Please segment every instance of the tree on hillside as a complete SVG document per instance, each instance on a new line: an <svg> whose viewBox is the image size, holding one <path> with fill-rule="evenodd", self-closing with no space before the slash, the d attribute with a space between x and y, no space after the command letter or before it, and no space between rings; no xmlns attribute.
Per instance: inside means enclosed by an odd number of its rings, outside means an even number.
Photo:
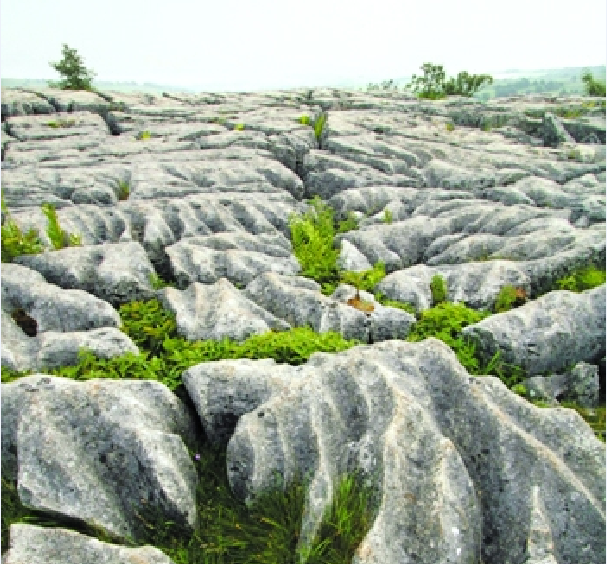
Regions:
<svg viewBox="0 0 607 564"><path fill-rule="evenodd" d="M62 54L64 58L58 63L50 63L51 66L65 78L59 82L49 82L50 88L59 88L63 90L85 90L89 91L93 90L92 84L92 80L95 73L85 68L81 58L74 49L69 48L67 44L63 44Z"/></svg>
<svg viewBox="0 0 607 564"><path fill-rule="evenodd" d="M586 95L591 96L597 96L606 97L606 84L596 81L593 76L590 72L587 72L582 75L582 80L585 84Z"/></svg>

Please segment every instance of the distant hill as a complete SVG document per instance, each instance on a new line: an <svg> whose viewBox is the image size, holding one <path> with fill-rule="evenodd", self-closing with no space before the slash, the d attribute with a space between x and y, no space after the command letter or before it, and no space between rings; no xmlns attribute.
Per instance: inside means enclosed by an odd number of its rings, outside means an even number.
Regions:
<svg viewBox="0 0 607 564"><path fill-rule="evenodd" d="M121 82L97 81L93 81L93 86L101 91L114 91L127 93L130 92L141 92L153 94L162 94L162 92L177 93L193 93L196 91L189 88L151 83ZM18 87L25 88L48 88L48 81L57 81L57 79L23 79L1 78L0 83L3 88L14 88Z"/></svg>
<svg viewBox="0 0 607 564"><path fill-rule="evenodd" d="M491 98L538 93L555 95L584 94L584 84L580 78L586 72L590 72L595 80L605 83L606 75L606 66L589 66L585 67L568 67L557 69L522 70L512 69L493 73L486 72L494 78L493 84L484 86L474 97L485 101ZM164 92L173 93L195 93L205 90L168 85L149 83L94 81L93 86L101 91L138 92L160 95ZM47 88L49 79L21 79L1 78L1 87ZM332 88L366 90L371 82L363 83L336 81ZM391 89L397 88L401 91L411 80L411 76L405 77L392 78ZM447 79L457 76L458 72L466 69L445 69ZM376 88L381 88L383 83L391 79L386 76L386 80L374 81ZM416 74L420 76L424 74L420 69Z"/></svg>

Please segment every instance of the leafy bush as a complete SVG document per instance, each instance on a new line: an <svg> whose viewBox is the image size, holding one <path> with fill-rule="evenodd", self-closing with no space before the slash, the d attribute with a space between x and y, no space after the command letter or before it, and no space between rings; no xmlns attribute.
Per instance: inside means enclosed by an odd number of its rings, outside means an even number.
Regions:
<svg viewBox="0 0 607 564"><path fill-rule="evenodd" d="M455 127L453 123L447 123L446 126L446 130L449 131L454 131Z"/></svg>
<svg viewBox="0 0 607 564"><path fill-rule="evenodd" d="M471 373L477 373L479 369L479 361L474 355L474 348L468 343L462 340L461 333L462 328L478 322L488 316L489 312L479 312L466 307L462 304L454 304L447 302L443 302L430 309L421 312L419 320L413 327L406 340L413 342L420 341L429 337L433 337L441 340L454 350L461 364Z"/></svg>
<svg viewBox="0 0 607 564"><path fill-rule="evenodd" d="M521 288L517 288L511 285L505 285L500 291L496 299L494 306L494 312L499 313L510 310L513 306L525 301L526 297L525 289Z"/></svg>
<svg viewBox="0 0 607 564"><path fill-rule="evenodd" d="M585 91L586 95L591 96L597 96L606 97L606 84L596 81L593 76L590 72L587 72L582 75L582 80L585 84Z"/></svg>
<svg viewBox="0 0 607 564"><path fill-rule="evenodd" d="M478 75L470 75L465 71L460 72L456 79L451 78L448 82L444 82L445 74L442 65L434 65L431 63L425 63L421 68L425 74L422 78L412 74L412 82L407 87L413 86L413 91L418 94L418 98L437 99L443 98L449 95L457 95L470 97L478 91L486 81L490 85L493 81L491 76L486 74Z"/></svg>
<svg viewBox="0 0 607 564"><path fill-rule="evenodd" d="M453 350L462 366L471 374L476 375L492 374L500 378L506 386L510 388L523 380L527 376L522 368L505 363L501 360L499 350L485 366L482 365L482 360L475 350L475 346L471 339L464 337L461 332L464 327L477 323L492 314L486 311L478 311L468 308L464 304L444 302L420 313L418 322L414 325L406 341L415 342L431 337L441 340Z"/></svg>
<svg viewBox="0 0 607 564"><path fill-rule="evenodd" d="M146 301L136 301L120 306L119 311L122 322L121 330L129 336L138 347L142 347L149 351L154 357L163 354L163 343L165 339L177 337L177 327L175 315L163 307L159 300L153 299Z"/></svg>
<svg viewBox="0 0 607 564"><path fill-rule="evenodd" d="M441 275L436 275L432 278L430 286L432 298L433 305L435 305L445 301L447 296L447 290L445 282Z"/></svg>
<svg viewBox="0 0 607 564"><path fill-rule="evenodd" d="M234 126L234 130L236 130L241 131L245 129L245 124L241 123L239 123Z"/></svg>
<svg viewBox="0 0 607 564"><path fill-rule="evenodd" d="M299 118L298 122L303 125L309 125L310 123L310 117L307 115L303 115Z"/></svg>
<svg viewBox="0 0 607 564"><path fill-rule="evenodd" d="M593 265L588 266L590 267L575 272L570 275L556 281L557 288L561 290L567 290L575 292L580 292L600 286L606 282L606 273L605 269L598 269Z"/></svg>
<svg viewBox="0 0 607 564"><path fill-rule="evenodd" d="M353 285L358 290L370 291L386 276L384 263L380 261L374 265L372 269L363 271L342 271L340 274L341 281L347 284Z"/></svg>
<svg viewBox="0 0 607 564"><path fill-rule="evenodd" d="M320 283L334 282L338 279L336 262L339 255L339 250L333 248L334 229L333 220L333 210L324 204L317 195L312 201L313 209L308 211L303 217L298 217L293 213L289 218L289 223L294 254L302 266L302 275L309 277Z"/></svg>
<svg viewBox="0 0 607 564"><path fill-rule="evenodd" d="M136 139L139 140L147 140L151 138L151 132L148 130L144 130L146 131L142 131L137 135Z"/></svg>
<svg viewBox="0 0 607 564"><path fill-rule="evenodd" d="M67 44L63 44L62 51L63 59L58 63L50 63L51 66L65 78L57 83L49 82L49 87L54 88L59 88L63 90L78 90L93 91L92 80L95 73L86 69L81 58L77 53L75 49L70 49Z"/></svg>
<svg viewBox="0 0 607 564"><path fill-rule="evenodd" d="M393 215L391 211L386 209L384 213L384 222L387 224L391 224L393 219Z"/></svg>

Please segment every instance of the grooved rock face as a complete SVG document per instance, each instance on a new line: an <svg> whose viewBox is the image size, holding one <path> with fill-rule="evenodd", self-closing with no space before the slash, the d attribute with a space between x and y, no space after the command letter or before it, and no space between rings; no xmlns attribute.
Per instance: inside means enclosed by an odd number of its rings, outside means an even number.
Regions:
<svg viewBox="0 0 607 564"><path fill-rule="evenodd" d="M278 473L288 481L300 475L308 478L301 541L312 539L344 473L361 478L370 488L373 519L353 559L354 564L454 563L601 564L605 562L605 446L575 411L558 407L562 396L594 409L604 397L605 283L600 280L575 292L559 290L559 282L592 265L605 270L605 100L532 97L479 101L456 97L428 102L397 92L298 91L157 96L45 90L34 92L2 90L2 223L13 222L24 233L36 228L44 253L18 256L2 266L2 368L39 372L2 385L2 477L16 482L19 499L28 507L94 525L122 540L145 537L138 516L147 508L189 533L196 524L196 473L188 449L196 441L199 419L210 442L227 448L227 476L235 497L251 503ZM44 374L52 368L75 365L83 346L101 360L142 352L121 328L120 305L155 298L176 317L177 333L186 340L245 339L307 326L364 343L339 354L316 353L300 367L267 360L225 360L192 365L181 375L196 413L163 384L123 371L121 380L76 381ZM5 564L164 563L168 559L151 547L131 550L69 531L13 524ZM446 301L478 310L468 327L431 327L450 343L466 337L484 363L497 355L525 370L526 386L555 408L540 409L511 392L497 377L471 376L444 342L431 338L414 343L405 340L434 321L423 313L435 305L430 285L437 275L445 282ZM387 275L369 291L330 279L331 295L321 286L339 269L369 270L382 261ZM291 218L316 213L307 200L318 195L334 212L336 235L315 230L309 222L295 235ZM54 205L63 243L78 235L82 244L54 250L41 205ZM518 299L507 312L493 314L512 290ZM298 244L334 237L323 246L302 250ZM580 119L562 118L564 108L576 105ZM172 285L159 290L157 275ZM143 332L158 330L140 320Z"/></svg>
<svg viewBox="0 0 607 564"><path fill-rule="evenodd" d="M521 560L539 519L544 519L554 551L571 563L587 546L598 561L604 556L605 448L575 411L537 408L512 393L495 377L470 377L447 346L438 340L428 339L417 344L391 340L371 346L359 346L335 355L315 353L304 367L237 361L223 361L198 365L185 372L183 378L209 436L220 442L228 439L228 474L234 494L249 502L271 485L275 470L290 481L299 472L311 475L301 537L311 539L318 527L324 510L331 504L340 476L358 471L375 485L375 522L357 551L359 562L404 562L417 558L420 562L473 561L482 553L485 561Z"/></svg>

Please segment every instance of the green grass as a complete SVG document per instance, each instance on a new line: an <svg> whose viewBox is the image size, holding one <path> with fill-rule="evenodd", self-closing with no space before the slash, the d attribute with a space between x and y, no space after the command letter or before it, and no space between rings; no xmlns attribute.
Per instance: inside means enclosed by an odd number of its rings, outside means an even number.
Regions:
<svg viewBox="0 0 607 564"><path fill-rule="evenodd" d="M141 131L136 137L137 140L147 140L151 138L152 136L150 131L148 130L143 130L145 131Z"/></svg>
<svg viewBox="0 0 607 564"><path fill-rule="evenodd" d="M234 130L241 131L245 129L245 124L241 123L239 123L234 126Z"/></svg>

